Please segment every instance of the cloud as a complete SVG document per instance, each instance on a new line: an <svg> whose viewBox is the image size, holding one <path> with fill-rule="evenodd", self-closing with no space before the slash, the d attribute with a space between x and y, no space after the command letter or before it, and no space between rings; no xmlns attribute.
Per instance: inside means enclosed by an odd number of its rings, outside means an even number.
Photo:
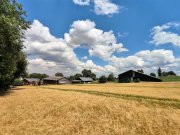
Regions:
<svg viewBox="0 0 180 135"><path fill-rule="evenodd" d="M113 56L111 59L111 65L115 67L120 72L125 71L131 69L137 70L140 69L144 69L146 73L155 72L155 73L157 72L157 68L160 67L165 70L173 70L179 73L180 69L178 65L180 65L180 58L176 58L171 50L167 50L161 49L159 50L151 50L153 51L147 50L143 50L133 55L131 55L127 57L121 58L117 58L119 57Z"/></svg>
<svg viewBox="0 0 180 135"><path fill-rule="evenodd" d="M152 34L152 40L149 42L156 45L158 45L171 44L175 46L179 46L180 48L180 35L178 35L178 34L167 31L168 30L172 28L175 28L180 27L180 23L169 23L165 24L161 26L155 26L152 30L151 36Z"/></svg>
<svg viewBox="0 0 180 135"><path fill-rule="evenodd" d="M113 3L109 0L94 0L94 5L95 3L94 8L94 10L97 15L111 15L117 13L119 13L119 6Z"/></svg>
<svg viewBox="0 0 180 135"><path fill-rule="evenodd" d="M93 0L91 1L94 6L94 12L98 15L110 15L114 14L119 13L119 9L120 9L118 5L111 2L111 0ZM90 0L73 0L74 3L79 5L84 6L90 5Z"/></svg>
<svg viewBox="0 0 180 135"><path fill-rule="evenodd" d="M91 31L89 34L89 31L93 30L97 30L93 27L95 27L95 23L88 20L84 21L75 21L72 26L70 30L70 32L65 34L65 39L55 37L50 33L49 28L41 24L38 20L34 20L32 26L31 24L31 28L26 31L25 34L24 44L26 48L24 50L26 54L28 54L29 65L28 68L30 72L45 72L49 74L53 74L57 72L57 71L61 71L67 75L79 72L84 68L91 68L93 71L98 72L105 71L103 67L95 65L93 61L86 59L89 57L86 57L85 62L80 60L76 55L74 51L74 49L78 47L83 46L83 44L87 44L87 48L90 49L96 49L96 43L105 42L101 39L102 40L97 40L97 37L91 36ZM100 32L97 36L104 36L103 31L99 30L96 31ZM107 41L111 39L107 38L106 37L106 42L111 42L112 41ZM114 37L110 33L109 37L110 36ZM66 36L68 36L68 40L67 38Z"/></svg>
<svg viewBox="0 0 180 135"><path fill-rule="evenodd" d="M90 56L96 56L106 61L116 52L123 52L128 50L122 46L124 45L121 43L117 43L115 36L112 31L105 32L102 30L95 28L95 23L89 20L84 20L86 21L80 20L79 21L75 21L72 25L71 28L68 33L65 34L65 40L68 45L73 48L82 47L88 48Z"/></svg>
<svg viewBox="0 0 180 135"><path fill-rule="evenodd" d="M26 31L25 34L24 44L26 48L24 50L27 55L28 53L28 63L29 61L28 70L30 73L35 72L46 73L53 76L57 72L62 72L66 75L69 75L80 72L85 68L89 69L96 73L98 76L104 74L106 75L113 72L116 76L120 73L129 69L135 69L133 70L142 69L147 73L153 72L157 73L157 68L160 67L165 71L172 70L179 74L180 74L180 58L176 58L171 50L166 50L162 49L158 50L143 50L132 55L125 57L118 57L114 55L114 52L122 52L125 48L122 47L121 43L117 43L114 35L112 31L108 32L103 31L95 28L96 27L95 23L89 20L81 21L75 21L72 25L68 33L65 34L64 38L57 38L51 34L48 27L46 27L37 20L34 20L33 25L32 23L31 28ZM91 60L87 58L89 58L88 54L83 58L78 58L74 51L74 49L78 47L85 47L88 49L89 55L97 56L103 60L107 60L107 65L97 65Z"/></svg>
<svg viewBox="0 0 180 135"><path fill-rule="evenodd" d="M89 5L90 4L90 0L73 0L74 3L82 6Z"/></svg>

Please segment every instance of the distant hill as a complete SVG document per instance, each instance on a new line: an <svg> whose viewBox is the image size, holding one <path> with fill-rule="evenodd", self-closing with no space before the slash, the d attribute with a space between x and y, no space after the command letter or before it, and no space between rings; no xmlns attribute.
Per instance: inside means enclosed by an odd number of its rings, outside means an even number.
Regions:
<svg viewBox="0 0 180 135"><path fill-rule="evenodd" d="M179 81L180 83L180 76L168 76L164 77L160 77L160 79L164 82L178 82Z"/></svg>

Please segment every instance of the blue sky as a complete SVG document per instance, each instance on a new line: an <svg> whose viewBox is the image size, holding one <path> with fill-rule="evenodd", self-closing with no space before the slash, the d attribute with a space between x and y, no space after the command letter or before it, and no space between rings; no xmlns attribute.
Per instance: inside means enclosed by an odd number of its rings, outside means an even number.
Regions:
<svg viewBox="0 0 180 135"><path fill-rule="evenodd" d="M144 69L147 73L156 72L156 69L160 66L165 70L175 70L179 75L180 71L179 67L180 61L180 17L179 13L180 5L180 0L154 0L90 0L78 0L18 0L23 6L27 13L27 20L32 21L32 27L27 34L28 37L35 37L37 32L32 28L41 23L42 27L38 30L40 35L44 28L47 27L49 31L47 33L57 39L60 39L66 41L65 45L71 48L72 55L76 55L73 62L57 60L54 57L61 55L60 51L58 55L53 54L47 49L45 54L44 50L40 52L39 50L44 47L51 48L51 43L55 46L51 40L48 45L41 42L35 44L33 40L25 41L26 50L27 54L31 54L31 56L28 55L29 63L29 72L46 72L49 74L53 74L56 72L62 72L68 75L74 71L79 72L83 68L88 68L99 74L107 74L111 72L117 74L129 69ZM78 35L80 41L77 42L75 38L74 40L73 34L79 34L77 29L80 23L84 23L88 24L80 26L85 27L92 24L92 29L100 30L103 32L113 31L109 36L113 35L116 39L112 39L107 43L113 42L114 45L123 45L124 50L123 50L116 46L111 48L119 48L112 51L107 57L103 52L109 51L108 49L103 50L103 44L99 47L99 43L104 43L106 41L90 42L89 39L98 41L96 38L88 37L89 36ZM65 33L69 34L73 43L67 42L64 35ZM50 64L45 69L40 67L38 69L33 67L36 65L41 66L47 65ZM75 33L71 33L70 29L77 30ZM29 45L32 41L35 47ZM71 26L77 21L78 25ZM103 33L98 36L104 37ZM61 47L61 43L56 43ZM38 22L33 24L34 20ZM106 49L108 45L104 45ZM68 67L72 64L72 68ZM87 39L82 41L82 38ZM37 46L41 47L38 50ZM157 28L163 28L160 30ZM88 45L82 45L83 43ZM79 68L75 67L79 65ZM68 71L64 70L68 68ZM148 57L145 55L149 54ZM41 37L36 37L36 39Z"/></svg>

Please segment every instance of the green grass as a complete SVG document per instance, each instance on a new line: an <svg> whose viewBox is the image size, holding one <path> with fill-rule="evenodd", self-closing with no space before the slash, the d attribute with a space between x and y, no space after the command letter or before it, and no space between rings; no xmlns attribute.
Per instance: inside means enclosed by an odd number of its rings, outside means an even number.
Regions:
<svg viewBox="0 0 180 135"><path fill-rule="evenodd" d="M160 77L160 79L164 82L178 82L179 81L180 83L180 76L168 76L164 77Z"/></svg>

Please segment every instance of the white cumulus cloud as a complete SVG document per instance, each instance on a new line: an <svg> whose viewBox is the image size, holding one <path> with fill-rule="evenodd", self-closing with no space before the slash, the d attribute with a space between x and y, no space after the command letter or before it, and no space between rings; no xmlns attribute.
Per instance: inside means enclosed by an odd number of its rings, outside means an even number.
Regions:
<svg viewBox="0 0 180 135"><path fill-rule="evenodd" d="M119 13L119 6L113 3L109 0L94 0L94 4L95 4L94 6L94 10L97 15L109 15L117 13Z"/></svg>
<svg viewBox="0 0 180 135"><path fill-rule="evenodd" d="M158 45L171 44L175 46L179 46L180 48L180 35L177 34L166 30L169 30L170 28L179 27L180 27L180 23L168 23L166 24L165 24L161 26L155 26L152 30L152 34L151 32L152 38L153 39L149 42L156 45Z"/></svg>
<svg viewBox="0 0 180 135"><path fill-rule="evenodd" d="M120 52L127 51L127 49L123 47L123 44L121 43L117 43L115 36L112 31L105 32L102 30L95 28L95 23L89 20L78 20L80 21L76 21L72 24L71 28L68 33L65 34L65 40L69 46L75 48L80 47L84 47L88 48L90 56L96 56L102 58L103 60L107 60L116 52Z"/></svg>
<svg viewBox="0 0 180 135"><path fill-rule="evenodd" d="M76 55L74 51L74 49L78 47L83 46L83 44L87 44L87 48L89 49L91 48L96 49L94 45L98 42L105 42L103 41L96 41L97 37L92 37L88 35L89 31L90 30L95 29L95 23L88 20L84 21L77 21L73 23L72 27L69 32L65 34L65 38L66 39L54 37L51 33L50 34L49 28L40 23L38 20L34 20L32 26L31 24L31 28L26 31L25 34L24 44L26 48L24 50L28 56L29 65L28 68L30 72L44 72L49 74L53 74L59 71L61 71L65 74L69 75L74 73L79 72L84 68L88 68L95 72L101 72L105 71L103 67L95 65L92 60L88 60L88 57L86 57L85 62L80 60ZM103 31L99 30L96 31L101 31L99 35L97 36L101 36L103 35ZM83 38L83 34L88 34L86 35ZM67 35L69 39L69 41L66 37Z"/></svg>
<svg viewBox="0 0 180 135"><path fill-rule="evenodd" d="M46 73L52 75L57 72L62 72L66 75L70 75L79 72L81 72L83 68L90 69L98 75L113 73L117 75L122 72L131 69L135 70L139 69L143 69L147 73L153 72L157 73L157 68L160 67L164 70L168 71L171 70L175 71L178 74L180 74L180 58L174 57L173 51L169 50L162 49L158 50L143 50L132 55L125 57L118 57L114 55L114 52L121 52L126 50L121 43L117 43L114 35L112 31L104 32L103 30L97 29L95 23L89 20L79 21L75 21L72 25L68 33L64 34L64 38L58 38L54 36L50 33L49 28L40 23L38 20L34 20L33 25L32 23L31 28L26 31L25 34L24 44L26 48L24 50L28 56L28 61L29 63L28 68L29 72L35 72ZM78 58L74 50L79 47L84 47L88 49L89 55L82 58ZM107 64L103 66L97 65L93 61L89 59L91 55L96 56L102 59L102 60L106 60Z"/></svg>
<svg viewBox="0 0 180 135"><path fill-rule="evenodd" d="M114 3L110 0L90 0L92 1L88 0L73 0L74 3L79 5L84 6L90 5L91 2L94 6L94 12L98 15L110 15L114 14L119 13L119 9L120 9L118 5Z"/></svg>
<svg viewBox="0 0 180 135"><path fill-rule="evenodd" d="M90 0L73 0L74 3L79 5L86 6L84 5L89 5L90 4Z"/></svg>

